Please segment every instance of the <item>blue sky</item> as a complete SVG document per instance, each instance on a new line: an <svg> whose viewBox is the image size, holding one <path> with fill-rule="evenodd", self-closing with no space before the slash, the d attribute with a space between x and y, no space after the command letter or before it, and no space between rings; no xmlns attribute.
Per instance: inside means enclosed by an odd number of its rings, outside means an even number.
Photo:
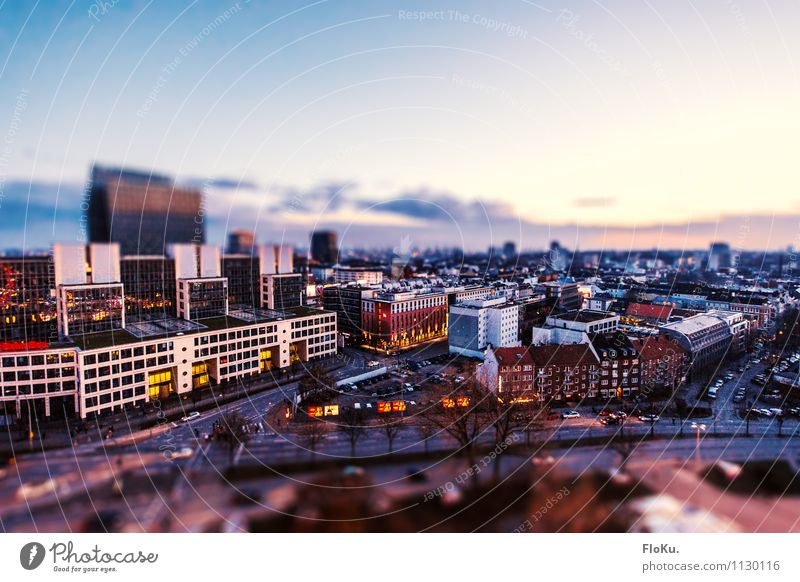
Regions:
<svg viewBox="0 0 800 582"><path fill-rule="evenodd" d="M209 190L210 229L219 241L228 227L255 227L263 241L287 237L299 244L311 226L332 226L369 246L406 234L419 244L455 244L478 248L510 238L523 247L544 247L550 235L565 238L584 248L627 245L705 246L714 237L738 237L746 247L797 245L798 170L796 165L800 93L800 5L774 2L526 2L213 2L6 2L0 3L0 177L0 246L45 246L51 239L74 237L83 181L93 160L168 172L184 180L224 179L243 185Z"/></svg>

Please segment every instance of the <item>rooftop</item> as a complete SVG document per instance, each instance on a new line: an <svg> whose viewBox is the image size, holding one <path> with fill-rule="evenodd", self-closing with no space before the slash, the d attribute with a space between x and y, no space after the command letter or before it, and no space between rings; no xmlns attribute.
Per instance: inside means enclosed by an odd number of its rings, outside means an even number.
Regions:
<svg viewBox="0 0 800 582"><path fill-rule="evenodd" d="M682 320L661 326L664 329L672 330L685 335L690 335L696 333L701 332L724 323L721 319L713 316L703 314L699 314L686 318Z"/></svg>
<svg viewBox="0 0 800 582"><path fill-rule="evenodd" d="M556 319L579 322L580 323L590 323L614 317L616 316L607 312L588 310L575 310L577 311L572 311L551 316Z"/></svg>
<svg viewBox="0 0 800 582"><path fill-rule="evenodd" d="M127 330L117 330L69 337L73 345L84 351L151 340L166 339L180 334L187 335L207 331L220 331L225 329L241 327L248 325L334 313L308 307L294 307L281 311L261 309L235 311L226 316L220 316L194 321L187 321L179 319L170 319L132 324L134 334ZM143 327L142 323L148 324Z"/></svg>

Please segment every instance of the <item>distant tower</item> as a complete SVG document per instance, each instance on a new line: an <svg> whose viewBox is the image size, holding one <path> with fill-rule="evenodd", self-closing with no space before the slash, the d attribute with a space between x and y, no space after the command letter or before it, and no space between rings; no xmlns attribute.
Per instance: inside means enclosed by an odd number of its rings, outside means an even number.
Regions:
<svg viewBox="0 0 800 582"><path fill-rule="evenodd" d="M338 253L337 236L334 231L316 231L312 233L311 242L311 258L316 261L323 264L335 264L338 260Z"/></svg>
<svg viewBox="0 0 800 582"><path fill-rule="evenodd" d="M517 253L516 250L516 244L512 241L506 241L503 247L503 255L507 258L511 258L515 257Z"/></svg>
<svg viewBox="0 0 800 582"><path fill-rule="evenodd" d="M175 186L170 177L151 173L127 170L120 168L107 168L96 165L92 168L88 207L86 213L90 242L102 243L119 242L121 255L164 255L167 246L174 243L204 243L205 239L203 196L201 190Z"/></svg>
<svg viewBox="0 0 800 582"><path fill-rule="evenodd" d="M731 266L731 254L730 247L727 243L717 242L713 242L710 246L707 268L711 271L717 271L721 269L729 269Z"/></svg>
<svg viewBox="0 0 800 582"><path fill-rule="evenodd" d="M255 233L252 231L244 229L238 229L232 231L228 234L227 251L228 254L245 254L250 255L255 253Z"/></svg>

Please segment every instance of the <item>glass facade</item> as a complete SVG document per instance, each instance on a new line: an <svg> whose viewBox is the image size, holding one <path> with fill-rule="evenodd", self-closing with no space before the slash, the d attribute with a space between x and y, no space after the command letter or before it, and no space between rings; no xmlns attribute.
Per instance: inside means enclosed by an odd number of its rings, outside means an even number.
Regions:
<svg viewBox="0 0 800 582"><path fill-rule="evenodd" d="M54 286L54 270L52 260L47 256L42 257L24 257L0 258L0 341L47 341L57 336L56 304L49 292Z"/></svg>
<svg viewBox="0 0 800 582"><path fill-rule="evenodd" d="M200 319L212 317L222 316L226 314L227 297L227 290L224 281L216 280L211 281L193 281L189 282L188 287L191 319Z"/></svg>
<svg viewBox="0 0 800 582"><path fill-rule="evenodd" d="M120 273L125 292L125 309L128 322L145 319L162 319L176 316L176 285L174 260L164 257L125 257L120 262Z"/></svg>
<svg viewBox="0 0 800 582"><path fill-rule="evenodd" d="M90 286L64 289L64 302L69 335L81 335L122 329L124 315L123 310L123 294L121 285L110 285L108 286Z"/></svg>

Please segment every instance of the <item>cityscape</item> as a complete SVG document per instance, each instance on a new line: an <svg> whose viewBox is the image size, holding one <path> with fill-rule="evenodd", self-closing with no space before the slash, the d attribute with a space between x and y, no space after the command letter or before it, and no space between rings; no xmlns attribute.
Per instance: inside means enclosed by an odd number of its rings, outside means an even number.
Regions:
<svg viewBox="0 0 800 582"><path fill-rule="evenodd" d="M401 7L264 7L242 1L220 8L192 8L190 20L171 30L172 7L152 17L171 43L138 61L159 74L149 85L129 56L113 57L133 82L112 75L93 59L63 73L68 83L96 68L104 87L96 118L72 109L71 87L54 97L62 126L46 128L39 96L49 85L23 55L9 56L11 79L18 66L31 77L9 97L11 120L0 164L0 529L4 533L795 533L800 532L800 239L797 235L796 177L758 162L759 150L783 157L797 137L796 85L774 109L786 126L759 117L747 131L727 122L759 101L754 97L717 120L729 133L701 124L690 132L672 109L686 100L673 57L653 53L656 81L642 73L588 2L565 8L527 6L535 17L505 8ZM604 114L584 108L586 96L538 60L530 67L544 76L512 93L493 88L509 42L512 57L555 30L578 45L563 48L599 82L596 101L615 100L623 80L642 83L644 102L660 91L681 97L676 104L650 103L657 125L630 100L624 121L612 103ZM243 61L279 55L270 80L237 80L215 64L216 53L252 40L248 26L277 26ZM106 43L138 18L124 2L94 2L80 14ZM487 55L464 41L458 58L440 52L447 43L487 34L494 61L468 73L460 69ZM269 112L254 103L287 75L320 77L298 81L297 104L281 93ZM357 59L340 84L335 69L317 73L338 41ZM0 46L23 28L27 8L0 6L10 14ZM45 75L64 63L38 35L36 41ZM71 47L60 26L36 14L33 25ZM343 35L310 40L311 57L291 52L292 39L318 34ZM443 81L463 97L446 104L428 84ZM335 29L373 21L376 28L350 39ZM711 98L724 85L700 58ZM550 98L564 90L576 97L564 113ZM707 115L706 101L685 112L689 120ZM763 23L751 6L751 43ZM454 110L470 121L469 129L449 123ZM338 102L360 82L365 93ZM729 152L746 146L747 163ZM598 143L597 126L614 125ZM75 26L76 14L65 11L66 26ZM534 142L519 151L523 132ZM223 91L242 91L241 104Z"/></svg>

